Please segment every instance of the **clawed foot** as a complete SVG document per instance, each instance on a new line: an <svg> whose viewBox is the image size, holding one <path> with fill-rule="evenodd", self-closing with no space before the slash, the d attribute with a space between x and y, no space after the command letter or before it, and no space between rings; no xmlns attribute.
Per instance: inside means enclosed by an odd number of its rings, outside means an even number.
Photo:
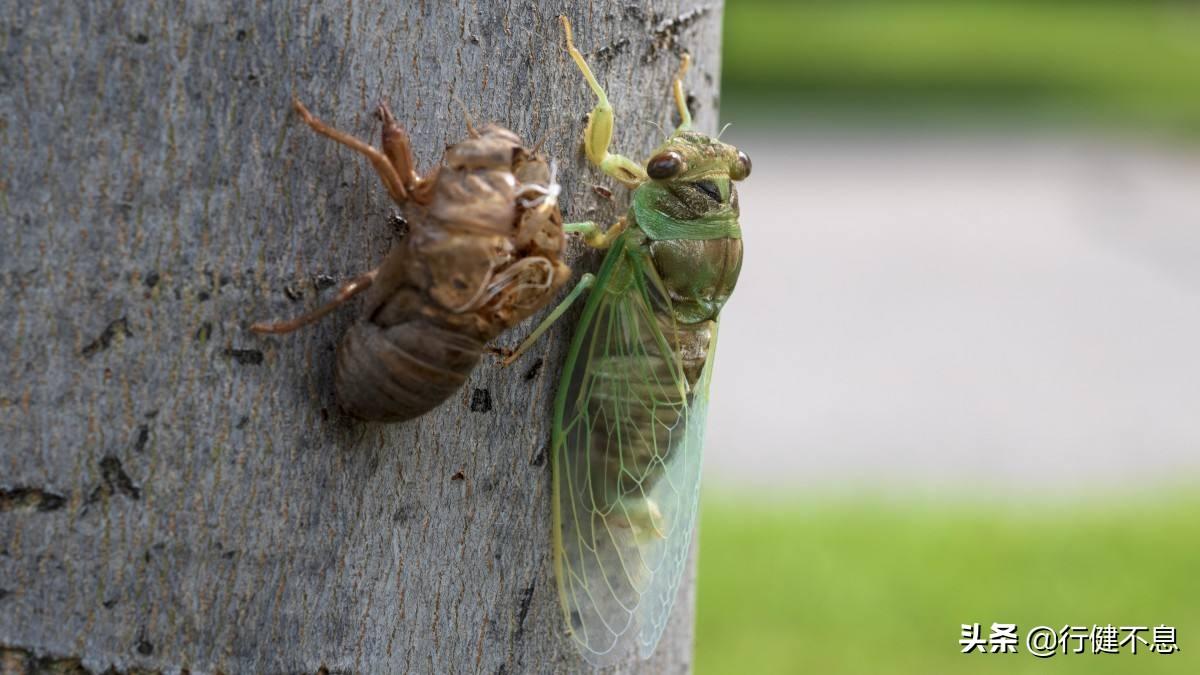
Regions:
<svg viewBox="0 0 1200 675"><path fill-rule="evenodd" d="M515 352L512 348L500 347L488 345L483 350L494 356L502 361L502 365L506 366L509 365L509 359L511 359Z"/></svg>

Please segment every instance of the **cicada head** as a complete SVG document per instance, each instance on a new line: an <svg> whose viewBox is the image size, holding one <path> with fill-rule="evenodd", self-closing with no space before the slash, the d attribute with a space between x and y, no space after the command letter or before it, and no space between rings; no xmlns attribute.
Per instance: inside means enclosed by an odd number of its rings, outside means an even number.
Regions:
<svg viewBox="0 0 1200 675"><path fill-rule="evenodd" d="M655 150L645 167L649 181L641 187L656 194L655 205L665 213L678 220L692 220L709 216L736 215L738 207L735 183L748 177L751 169L750 157L735 147L696 131L680 131L669 138Z"/></svg>

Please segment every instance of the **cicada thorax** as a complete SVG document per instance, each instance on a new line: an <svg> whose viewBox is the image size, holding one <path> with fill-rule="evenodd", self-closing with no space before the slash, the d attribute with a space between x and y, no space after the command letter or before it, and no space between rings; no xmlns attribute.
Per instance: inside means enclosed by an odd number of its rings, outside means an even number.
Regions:
<svg viewBox="0 0 1200 675"><path fill-rule="evenodd" d="M732 293L740 273L743 256L742 240L737 237L699 240L678 239L650 241L646 244L654 267L671 301L669 311L664 309L681 327L716 319L721 309Z"/></svg>
<svg viewBox="0 0 1200 675"><path fill-rule="evenodd" d="M363 316L346 334L339 347L335 379L339 402L348 412L360 418L385 421L409 420L435 407L460 388L481 357L485 343L545 305L571 274L561 259L564 242L555 186L546 160L524 148L519 138L504 128L486 127L473 137L447 149L442 166L408 205L409 233L388 255L366 297Z"/></svg>

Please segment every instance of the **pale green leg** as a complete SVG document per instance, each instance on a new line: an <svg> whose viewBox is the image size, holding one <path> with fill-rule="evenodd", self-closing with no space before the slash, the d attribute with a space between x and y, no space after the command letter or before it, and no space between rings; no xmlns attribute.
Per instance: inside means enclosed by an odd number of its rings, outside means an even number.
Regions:
<svg viewBox="0 0 1200 675"><path fill-rule="evenodd" d="M595 164L605 173L617 179L628 187L633 188L648 180L644 170L641 166L626 157L608 152L612 137L614 122L614 112L605 92L587 64L581 52L574 46L572 32L569 20L564 15L561 19L566 37L568 52L581 70L585 79L597 97L597 103L590 113L584 139L585 150L589 160Z"/></svg>
<svg viewBox="0 0 1200 675"><path fill-rule="evenodd" d="M614 239L624 232L627 226L626 218L622 218L606 230L601 230L597 224L591 221L575 223L568 223L563 225L564 233L574 233L582 235L585 242L588 246L599 249L605 249L609 247Z"/></svg>
<svg viewBox="0 0 1200 675"><path fill-rule="evenodd" d="M684 52L681 62L680 67L673 81L673 94L681 121L680 125L676 128L676 133L691 129L692 120L691 115L686 103L686 98L683 86L683 79L690 65L690 54Z"/></svg>
<svg viewBox="0 0 1200 675"><path fill-rule="evenodd" d="M501 362L504 367L510 365L518 359L563 315L580 296L594 284L595 276L590 273L585 273L577 284L568 295L534 330L513 353Z"/></svg>

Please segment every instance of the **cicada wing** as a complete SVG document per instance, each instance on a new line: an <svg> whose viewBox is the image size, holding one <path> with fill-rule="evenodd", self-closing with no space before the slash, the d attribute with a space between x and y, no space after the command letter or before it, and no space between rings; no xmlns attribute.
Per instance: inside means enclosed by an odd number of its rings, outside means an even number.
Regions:
<svg viewBox="0 0 1200 675"><path fill-rule="evenodd" d="M711 377L716 340L716 327L715 323L706 358L699 380L689 388L686 408L677 433L681 436L664 465L664 475L650 491L650 498L659 507L665 535L659 546L656 572L644 593L639 613L639 656L647 659L654 651L667 626L678 592L679 585L690 559L691 547L698 511L704 441L707 418Z"/></svg>
<svg viewBox="0 0 1200 675"><path fill-rule="evenodd" d="M682 572L687 563L697 506L709 364L697 381L690 383L675 351L669 311L653 311L665 301L654 293L652 267L616 246L602 267L571 346L555 407L554 472L556 536L555 563L563 609L575 640L586 660L596 665L607 665L649 655L655 649L669 618Z"/></svg>

